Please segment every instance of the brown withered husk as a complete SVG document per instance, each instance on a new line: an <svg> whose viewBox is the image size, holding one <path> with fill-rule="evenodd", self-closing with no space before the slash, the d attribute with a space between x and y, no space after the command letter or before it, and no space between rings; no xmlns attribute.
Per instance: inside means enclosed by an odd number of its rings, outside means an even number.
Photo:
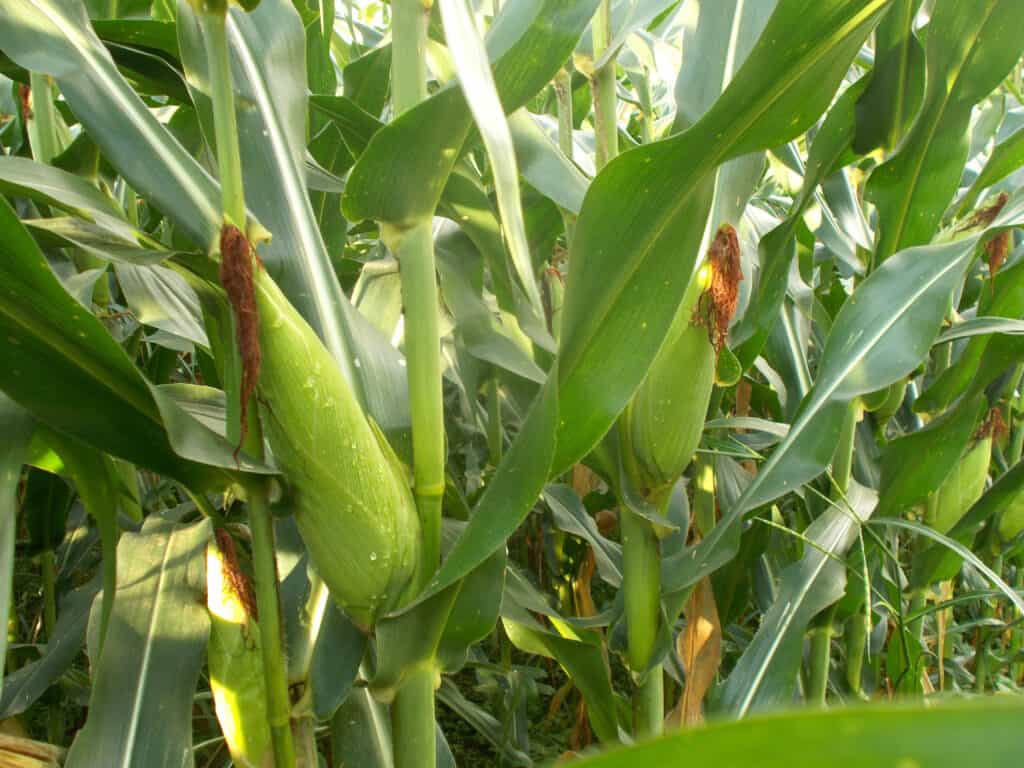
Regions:
<svg viewBox="0 0 1024 768"><path fill-rule="evenodd" d="M1001 411L998 407L993 407L989 411L985 418L974 434L974 440L980 440L990 437L994 440L998 440L1008 435L1009 431Z"/></svg>
<svg viewBox="0 0 1024 768"><path fill-rule="evenodd" d="M234 454L236 459L247 436L248 426L247 414L249 401L255 391L259 377L262 357L259 339L259 322L254 290L254 260L258 263L250 243L244 234L234 225L225 224L221 231L220 244L221 259L220 270L220 280L232 306L235 321L236 339L242 362L240 405L240 432L239 443Z"/></svg>
<svg viewBox="0 0 1024 768"><path fill-rule="evenodd" d="M217 545L222 555L222 566L225 579L250 617L254 620L258 620L258 611L253 587L249 577L242 571L239 561L235 541L227 530L223 528L216 528L215 533Z"/></svg>
<svg viewBox="0 0 1024 768"><path fill-rule="evenodd" d="M725 345L731 321L735 313L738 301L738 283L744 279L741 266L740 251L737 233L733 226L727 223L720 227L708 251L708 262L711 273L710 284L701 296L695 314L694 323L707 326L709 339L717 355Z"/></svg>
<svg viewBox="0 0 1024 768"><path fill-rule="evenodd" d="M986 226L990 225L1001 211L1009 199L1009 195L1005 192L1001 192L993 203L985 207L979 209L961 224L956 231L962 231L981 226Z"/></svg>
<svg viewBox="0 0 1024 768"><path fill-rule="evenodd" d="M27 85L21 84L18 89L19 99L23 121L26 122L33 118L33 112L31 108L31 88Z"/></svg>
<svg viewBox="0 0 1024 768"><path fill-rule="evenodd" d="M996 274L1004 263L1009 253L1010 245L1010 230L1004 230L987 242L985 246L986 258L992 289L994 291Z"/></svg>

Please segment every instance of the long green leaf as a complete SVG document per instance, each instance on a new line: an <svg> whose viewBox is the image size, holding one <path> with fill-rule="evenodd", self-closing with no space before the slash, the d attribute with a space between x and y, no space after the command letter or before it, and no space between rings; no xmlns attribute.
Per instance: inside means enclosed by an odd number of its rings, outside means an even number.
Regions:
<svg viewBox="0 0 1024 768"><path fill-rule="evenodd" d="M180 229L204 250L212 245L220 229L220 193L215 181L159 122L122 77L103 44L92 29L83 4L74 0L1 0L0 5L0 48L24 68L54 76L67 102L104 155L116 161L118 169L135 188L142 191L155 206L174 219Z"/></svg>
<svg viewBox="0 0 1024 768"><path fill-rule="evenodd" d="M832 768L877 768L881 766L935 768L957 768L966 764L980 768L999 768L1024 761L1024 745L1017 735L1024 706L1010 697L1004 700L983 699L936 706L894 705L779 714L683 730L654 741L579 761L580 768L669 768L679 765L681 754L691 763L713 765L717 768L749 768L755 755L758 768L819 768L824 762Z"/></svg>
<svg viewBox="0 0 1024 768"><path fill-rule="evenodd" d="M147 381L99 320L67 293L34 242L6 201L0 201L0 384L1 389L54 429L70 434L103 451L198 487L223 485L230 479L225 470L243 469L266 473L267 469L241 455L239 465L234 462L232 445L219 435L198 423Z"/></svg>
<svg viewBox="0 0 1024 768"><path fill-rule="evenodd" d="M185 526L157 517L149 517L140 533L122 536L119 555L125 566L120 576L111 624L101 654L94 661L94 678L87 723L79 733L68 756L67 768L135 768L179 768L191 764L192 716L193 698L209 634L209 618L204 605L204 552L212 531L208 520Z"/></svg>
<svg viewBox="0 0 1024 768"><path fill-rule="evenodd" d="M865 194L877 207L879 215L879 238L875 260L882 261L900 249L929 242L956 190L967 158L969 121L974 104L992 92L1017 60L1024 45L1015 26L1024 12L1023 0L961 0L937 4L928 29L926 50L927 88L920 114L897 154L871 174Z"/></svg>
<svg viewBox="0 0 1024 768"><path fill-rule="evenodd" d="M807 128L829 103L857 51L889 0L832 1L782 0L754 48L723 94L695 125L677 137L626 152L607 166L591 185L578 222L570 256L571 269L566 290L560 353L561 409L555 472L561 472L587 452L610 427L636 389L660 346L688 282L705 229L717 166L726 160L786 142ZM615 360L615 376L606 373L609 360ZM779 55L784 40L787 54Z"/></svg>
<svg viewBox="0 0 1024 768"><path fill-rule="evenodd" d="M526 294L538 315L542 312L540 295L527 243L518 183L518 170L512 138L492 75L486 52L477 31L475 22L464 0L439 0L446 37L463 93L486 148L493 172L497 199L514 266Z"/></svg>
<svg viewBox="0 0 1024 768"><path fill-rule="evenodd" d="M721 706L741 718L749 712L774 706L782 706L791 701L802 657L804 632L814 616L843 596L846 583L846 569L840 560L857 538L859 528L871 515L878 501L876 492L854 483L849 494L849 504L845 501L834 504L804 531L803 536L807 541L803 557L783 571L774 601L763 617L757 632L729 675L722 692Z"/></svg>

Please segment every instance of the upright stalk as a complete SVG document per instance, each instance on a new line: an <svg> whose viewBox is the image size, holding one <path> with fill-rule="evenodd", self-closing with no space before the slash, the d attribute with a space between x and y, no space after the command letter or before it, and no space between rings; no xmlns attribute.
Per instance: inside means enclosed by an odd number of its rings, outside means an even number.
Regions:
<svg viewBox="0 0 1024 768"><path fill-rule="evenodd" d="M434 681L435 675L432 664L424 663L409 671L392 705L392 720L394 761L396 768L415 768L436 765L435 724L433 716L434 706ZM431 717L423 716L430 711Z"/></svg>
<svg viewBox="0 0 1024 768"><path fill-rule="evenodd" d="M553 83L556 96L556 108L557 114L559 147L565 156L573 161L574 148L573 143L573 126L572 77L568 70L563 66L555 76Z"/></svg>
<svg viewBox="0 0 1024 768"><path fill-rule="evenodd" d="M418 513L423 531L423 580L429 579L440 561L440 532L444 478L445 455L437 280L432 237L432 220L428 217L401 231L385 234L390 241L399 263L404 314L405 342L412 428L415 493ZM430 0L396 0L392 5L392 79L393 111L397 115L414 106L426 96L425 44Z"/></svg>
<svg viewBox="0 0 1024 768"><path fill-rule="evenodd" d="M258 613L267 701L267 711L271 731L275 768L294 768L296 761L290 721L291 705L287 684L287 666L283 648L273 523L269 502L269 481L260 479L249 483L246 489L252 538L254 583ZM244 232L246 227L246 213L232 81L226 31L227 1L220 3L209 2L201 17L210 71L218 165L222 194L222 206L225 220ZM262 458L262 437L255 406L249 409L250 423L245 448L253 457Z"/></svg>
<svg viewBox="0 0 1024 768"><path fill-rule="evenodd" d="M54 559L54 553L52 549L46 549L40 555L41 576L43 589L43 624L47 643L55 643L56 609L56 571ZM63 709L55 697L58 692L52 691L48 703L47 738L51 744L58 745L63 741L64 731Z"/></svg>
<svg viewBox="0 0 1024 768"><path fill-rule="evenodd" d="M838 604L833 604L819 615L811 632L810 669L807 701L821 705L826 703L830 663L831 644L834 633L834 620ZM845 415L832 467L832 499L838 502L848 491L852 474L852 464L857 424L861 416L861 406L858 399L854 399L850 404ZM853 660L853 664L858 670L858 680L863 661L863 642L851 650L860 657Z"/></svg>
<svg viewBox="0 0 1024 768"><path fill-rule="evenodd" d="M412 428L415 499L423 537L420 587L432 576L440 561L440 536L444 487L445 451L437 280L432 234L432 218L428 216L401 231L383 233L399 262L405 333L405 348ZM396 768L433 768L436 764L434 682L433 658L408 671L391 707ZM425 48L431 0L392 0L392 110L397 117L427 97Z"/></svg>
<svg viewBox="0 0 1024 768"><path fill-rule="evenodd" d="M211 89L219 179L221 186L223 211L226 219L245 233L246 219L243 183L234 99L226 33L227 10L225 1L223 12L212 11L203 15L204 28L210 73Z"/></svg>
<svg viewBox="0 0 1024 768"><path fill-rule="evenodd" d="M260 480L250 485L248 503L252 539L254 580L259 619L262 658L267 694L267 714L269 720L276 768L292 768L296 761L290 722L291 706L287 685L287 665L282 640L274 540L273 519L268 502L269 490L267 481Z"/></svg>
<svg viewBox="0 0 1024 768"><path fill-rule="evenodd" d="M594 70L591 81L595 120L596 154L595 162L598 170L602 168L616 156L618 152L616 80L615 77L615 57L613 56L602 66ZM602 0L592 24L594 59L595 64L606 53L611 41L611 0Z"/></svg>
<svg viewBox="0 0 1024 768"><path fill-rule="evenodd" d="M572 77L568 70L564 67L558 71L553 81L556 98L556 107L558 126L558 137L559 147L565 156L572 162L574 157L572 83ZM571 249L576 220L576 215L562 208L561 213L566 235L566 246Z"/></svg>
<svg viewBox="0 0 1024 768"><path fill-rule="evenodd" d="M432 237L432 223L429 219L418 223L401 233L397 242L397 254L400 266L401 288L404 309L405 347L412 427L414 491L423 537L423 566L421 573L424 580L430 578L440 561L440 536L445 458L439 323L438 316L438 293Z"/></svg>
<svg viewBox="0 0 1024 768"><path fill-rule="evenodd" d="M659 665L647 672L654 652L661 615L660 584L660 543L650 522L623 505L620 515L621 540L623 555L623 584L629 661L637 683L633 698L634 736L656 735L661 731L663 719L663 694L662 671Z"/></svg>

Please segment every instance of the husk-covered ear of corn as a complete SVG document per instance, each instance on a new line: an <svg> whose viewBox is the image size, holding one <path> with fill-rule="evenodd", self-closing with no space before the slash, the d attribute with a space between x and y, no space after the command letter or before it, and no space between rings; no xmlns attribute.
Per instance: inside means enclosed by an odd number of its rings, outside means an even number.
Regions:
<svg viewBox="0 0 1024 768"><path fill-rule="evenodd" d="M984 492L991 458L993 436L1000 431L1002 423L998 410L993 410L979 429L960 461L936 492L935 498L925 514L925 522L938 532L944 534L950 531L963 517Z"/></svg>
<svg viewBox="0 0 1024 768"><path fill-rule="evenodd" d="M410 582L419 562L420 529L414 501L402 466L379 430L367 419L332 356L262 268L256 268L255 291L262 362L258 385L261 422L275 460L293 489L296 522L314 564L335 599L357 623L369 627L381 612L397 606Z"/></svg>
<svg viewBox="0 0 1024 768"><path fill-rule="evenodd" d="M739 253L735 230L725 224L718 232L709 252L708 263L693 279L678 310L669 332L645 379L624 412L622 419L625 462L631 481L652 502L659 503L670 493L672 486L690 462L699 443L714 382L717 353L724 341L735 306L737 282L743 278L739 271Z"/></svg>
<svg viewBox="0 0 1024 768"><path fill-rule="evenodd" d="M1000 512L998 523L998 533L1001 540L1005 543L1012 541L1024 530L1024 491L1020 491Z"/></svg>
<svg viewBox="0 0 1024 768"><path fill-rule="evenodd" d="M233 761L240 768L273 768L273 755L270 726L268 721L259 629L254 616L254 600L246 578L239 569L230 537L219 531L217 540L209 543L207 549L207 602L211 623L208 656L211 689L217 717Z"/></svg>

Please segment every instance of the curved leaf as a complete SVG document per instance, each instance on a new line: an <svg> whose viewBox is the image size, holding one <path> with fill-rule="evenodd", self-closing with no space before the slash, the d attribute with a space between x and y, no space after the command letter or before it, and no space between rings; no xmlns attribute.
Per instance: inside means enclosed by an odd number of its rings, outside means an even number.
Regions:
<svg viewBox="0 0 1024 768"><path fill-rule="evenodd" d="M1024 760L1024 745L1016 736L1024 706L1009 696L1002 700L989 698L941 705L894 705L775 714L737 722L721 722L702 728L683 730L646 743L578 761L579 768L667 768L678 765L681 755L694 764L712 764L719 768L746 768L755 754L758 768L819 768L825 755L830 768L877 768L884 765L919 766L930 768L955 768L967 764L981 768L997 768Z"/></svg>
<svg viewBox="0 0 1024 768"><path fill-rule="evenodd" d="M19 64L32 71L53 75L68 103L104 156L116 159L119 170L135 188L141 190L156 207L174 219L179 228L204 250L212 245L220 229L220 192L215 181L159 122L120 75L107 50L92 29L83 4L72 0L1 0L0 5L0 48Z"/></svg>
<svg viewBox="0 0 1024 768"><path fill-rule="evenodd" d="M659 348L690 277L712 201L715 168L726 160L786 142L806 129L828 104L853 58L889 0L861 0L857 2L781 0L754 48L723 94L693 127L676 137L626 152L608 165L592 183L578 221L570 255L571 270L566 288L560 352L561 413L554 471L560 473L589 450L611 426L639 384ZM606 376L607 360L616 360L616 376ZM783 40L788 53L779 55Z"/></svg>
<svg viewBox="0 0 1024 768"><path fill-rule="evenodd" d="M341 291L306 191L304 176L307 106L306 88L296 88L294 83L305 82L305 32L296 10L287 0L264 0L253 13L232 9L228 26L242 164L248 204L274 236L258 250L268 269L291 302L316 331L379 426L399 442L409 423L405 373L399 353L351 304ZM178 18L178 33L186 74L198 108L208 127L213 125L208 96L207 64L199 21L188 2L180 2Z"/></svg>
<svg viewBox="0 0 1024 768"><path fill-rule="evenodd" d="M205 651L210 625L203 599L205 575L204 552L212 531L208 520L185 526L151 515L138 534L124 534L119 547L119 560L125 564L119 582L112 619L102 653L94 661L94 680L86 726L79 732L68 756L68 768L129 768L142 765L154 768L183 768L191 751L193 697Z"/></svg>
<svg viewBox="0 0 1024 768"><path fill-rule="evenodd" d="M956 191L967 158L969 122L973 106L997 86L1018 59L1023 45L1015 25L1024 12L1023 0L960 0L937 4L929 26L926 49L926 91L921 112L897 154L872 173L866 188L866 197L878 207L879 236L875 260L881 262L900 249L931 241L941 216Z"/></svg>
<svg viewBox="0 0 1024 768"><path fill-rule="evenodd" d="M804 635L808 624L817 614L843 596L846 584L846 568L840 560L857 538L859 528L871 515L878 500L876 492L854 483L849 491L849 502L834 503L802 533L806 541L803 557L783 571L774 601L763 617L757 632L729 675L722 692L721 705L741 718L753 710L783 705L792 700L802 656Z"/></svg>

